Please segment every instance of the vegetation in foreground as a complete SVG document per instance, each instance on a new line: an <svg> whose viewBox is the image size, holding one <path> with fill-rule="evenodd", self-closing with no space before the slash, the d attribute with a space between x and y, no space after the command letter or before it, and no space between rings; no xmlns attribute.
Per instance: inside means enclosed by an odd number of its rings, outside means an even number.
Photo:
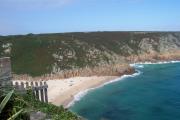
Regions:
<svg viewBox="0 0 180 120"><path fill-rule="evenodd" d="M46 119L59 120L78 120L82 119L78 117L78 116L64 108L62 106L58 107L54 105L47 103L43 103L34 99L34 98L31 91L28 91L27 94L21 95L16 92L12 91L8 92L6 91L0 90L0 103L1 101L0 108L0 120L29 120L30 116L30 113L40 111L46 114Z"/></svg>

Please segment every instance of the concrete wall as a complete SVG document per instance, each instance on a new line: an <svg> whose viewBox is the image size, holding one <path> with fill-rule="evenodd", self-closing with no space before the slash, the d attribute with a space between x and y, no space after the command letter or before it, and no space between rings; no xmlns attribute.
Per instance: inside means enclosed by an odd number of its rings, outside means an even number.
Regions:
<svg viewBox="0 0 180 120"><path fill-rule="evenodd" d="M0 58L0 85L2 85L10 82L12 76L11 71L11 63L10 58L6 57L2 58Z"/></svg>

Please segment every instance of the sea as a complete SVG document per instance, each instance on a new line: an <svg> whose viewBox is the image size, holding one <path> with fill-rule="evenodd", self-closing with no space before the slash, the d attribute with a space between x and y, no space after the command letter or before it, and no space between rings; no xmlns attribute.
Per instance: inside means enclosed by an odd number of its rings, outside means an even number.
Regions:
<svg viewBox="0 0 180 120"><path fill-rule="evenodd" d="M89 120L180 120L180 61L173 61L169 62L149 63L138 63L130 65L136 68L136 73L132 75L125 75L113 81L111 81L97 88L87 90L76 95L72 105L71 102L70 110L83 117Z"/></svg>

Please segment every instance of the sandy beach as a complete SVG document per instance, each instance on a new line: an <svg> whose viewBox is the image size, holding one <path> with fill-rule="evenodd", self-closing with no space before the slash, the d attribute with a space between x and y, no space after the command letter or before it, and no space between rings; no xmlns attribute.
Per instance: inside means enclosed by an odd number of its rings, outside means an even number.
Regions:
<svg viewBox="0 0 180 120"><path fill-rule="evenodd" d="M89 77L73 77L64 79L60 79L48 80L46 82L48 85L48 102L52 103L53 104L58 106L62 105L67 108L70 102L74 100L75 95L76 95L81 92L87 90L91 88L94 88L102 85L107 82L114 80L120 77L121 76L91 76ZM17 82L20 84L22 81L25 85L26 82L31 82L28 80L13 80L13 81L14 86L16 81ZM26 88L26 85L25 86Z"/></svg>
<svg viewBox="0 0 180 120"><path fill-rule="evenodd" d="M48 87L48 98L51 103L58 106L63 105L65 107L73 100L75 95L82 91L102 85L102 84L115 79L119 77L117 76L93 76L91 77L75 77L66 79L50 80L47 81Z"/></svg>

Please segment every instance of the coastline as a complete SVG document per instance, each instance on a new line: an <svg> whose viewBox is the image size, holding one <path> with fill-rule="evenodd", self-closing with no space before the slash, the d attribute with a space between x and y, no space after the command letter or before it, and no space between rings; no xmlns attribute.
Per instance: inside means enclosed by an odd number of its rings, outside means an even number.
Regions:
<svg viewBox="0 0 180 120"><path fill-rule="evenodd" d="M170 61L162 61L152 62L146 61L148 62L139 62L128 64L132 67L135 68L137 64L138 65L144 65L157 64L163 64L176 63L180 63L180 60L172 60Z"/></svg>
<svg viewBox="0 0 180 120"><path fill-rule="evenodd" d="M52 80L48 80L47 83L49 88L48 89L49 102L50 102L55 105L59 106L62 105L67 108L71 105L73 104L73 102L77 100L77 95L82 93L83 95L84 91L88 91L90 89L96 88L103 85L104 84L113 80L115 80L119 78L119 76L92 76L90 77L75 77L66 79Z"/></svg>
<svg viewBox="0 0 180 120"><path fill-rule="evenodd" d="M140 71L136 71L135 69L135 71L127 73L128 72L125 72L120 75L112 76L108 75L106 76L102 75L96 76L80 76L67 78L51 79L47 80L48 88L48 98L49 102L53 104L58 106L62 105L66 108L69 108L72 104L73 106L74 102L80 100L85 94L91 90L98 88L110 83L121 80L126 77L133 77L140 74ZM132 63L128 65L130 66L134 69L138 66L136 65L151 64L160 64L175 63L180 62L180 61L176 60L172 61L167 61L149 62L142 62ZM21 81L23 80L18 80ZM16 79L15 81L17 81Z"/></svg>
<svg viewBox="0 0 180 120"><path fill-rule="evenodd" d="M135 68L136 68L143 73L142 74L133 78L127 78L122 81L120 81L90 92L85 96L78 102L70 108L71 111L83 116L84 117L88 119L96 119L98 115L99 117L98 119L103 118L105 117L101 114L103 113L107 113L107 111L116 110L115 115L118 116L122 112L122 115L128 116L128 118L134 119L133 118L133 116L129 117L129 112L125 112L120 110L127 110L127 109L131 111L135 110L139 111L138 115L136 116L141 116L144 111L145 111L151 115L146 118L151 117L152 113L152 109L146 109L149 108L153 108L155 104L155 106L159 106L159 103L167 100L171 101L173 97L174 98L177 98L175 101L178 101L178 97L178 93L173 91L179 90L178 89L179 78L180 61L170 61L168 62L160 62L151 64L151 63L140 64L136 64ZM165 103L162 105L160 105L161 109L163 110L168 110L168 108L174 108L169 111L169 112L173 111L174 112L178 115L176 107L179 104L174 104L168 105ZM152 101L152 98L157 98L159 97L161 98L154 101ZM138 106L142 106L143 110L142 108L140 112ZM85 113L93 113L92 116ZM106 118L110 119L114 119L113 117L110 118L109 116ZM154 114L158 113L154 110ZM166 108L163 107L167 105L167 109ZM165 115L166 115L166 111L165 113L161 113ZM168 97L167 94L171 94ZM122 118L115 118L115 119L120 119ZM148 114L145 114L145 118L146 116ZM121 108L123 109L118 109ZM153 116L152 119L154 118Z"/></svg>
<svg viewBox="0 0 180 120"><path fill-rule="evenodd" d="M105 65L100 67L98 66L91 69L92 68L88 68L72 71L74 70L62 72L58 74L51 74L51 76L48 75L34 78L26 75L15 76L13 81L19 82L34 81L45 81L48 85L48 101L53 104L57 106L63 105L66 108L75 101L76 101L77 95L77 94L82 93L87 90L96 88L100 86L102 86L110 82L115 81L121 77L130 75L136 72L135 69L127 64L115 64L111 65Z"/></svg>
<svg viewBox="0 0 180 120"><path fill-rule="evenodd" d="M111 80L109 80L105 81L98 85L94 87L86 89L86 90L81 91L75 95L74 94L74 99L69 102L69 103L66 107L68 108L73 105L76 101L78 101L83 97L90 91L96 89L97 89L106 85L119 81L129 77L134 77L140 75L141 73L142 72L138 71L132 74L127 75L125 74L121 76L113 76L118 78L116 78ZM108 77L107 75L106 77Z"/></svg>
<svg viewBox="0 0 180 120"><path fill-rule="evenodd" d="M140 74L140 71L137 71L131 74L126 74L119 76L100 76L82 77L75 77L66 79L52 80L48 80L47 83L49 87L48 93L49 97L49 101L53 104L58 106L62 105L66 108L69 108L72 104L73 106L74 102L78 101L87 93L91 90L99 88L104 86L105 85L118 81L123 80L124 78L137 76L138 75Z"/></svg>
<svg viewBox="0 0 180 120"><path fill-rule="evenodd" d="M86 94L91 90L96 89L103 86L111 83L114 82L122 80L124 78L129 77L133 77L141 74L141 72L139 71L137 71L129 75L123 74L125 75L120 76L116 76L117 78L112 80L106 81L105 82L91 88L86 88L88 89L83 90L78 93L74 95L74 99L71 99L70 102L68 100L69 104L66 105L67 108L74 104L74 102L78 101ZM170 61L166 61L150 62L140 62L129 64L130 66L134 68L139 67L141 66L135 66L138 65L153 64L163 64L176 63L180 63L180 61L178 60L174 60Z"/></svg>

